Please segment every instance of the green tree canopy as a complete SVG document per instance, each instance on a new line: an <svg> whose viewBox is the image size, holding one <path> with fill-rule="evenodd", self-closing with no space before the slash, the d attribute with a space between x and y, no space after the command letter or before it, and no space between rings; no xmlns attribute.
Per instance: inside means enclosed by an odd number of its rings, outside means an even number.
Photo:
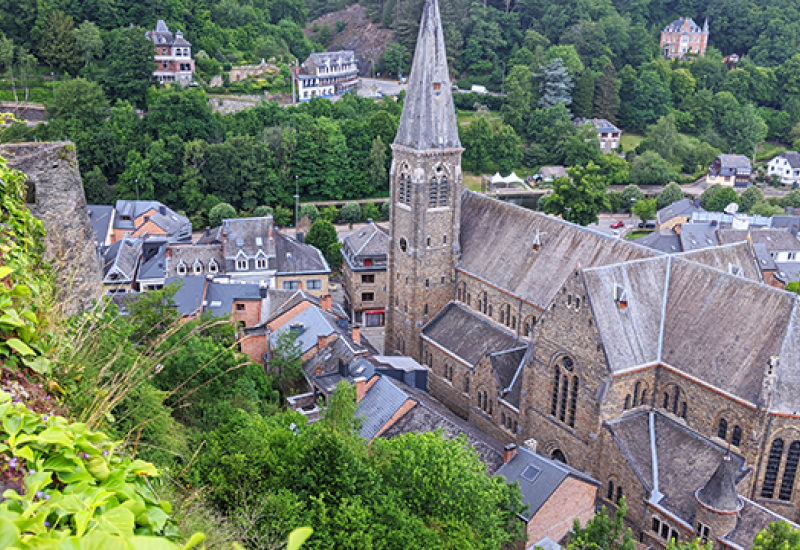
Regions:
<svg viewBox="0 0 800 550"><path fill-rule="evenodd" d="M213 207L208 214L209 222L213 228L221 225L224 219L233 219L237 217L236 209L228 203L222 202Z"/></svg>
<svg viewBox="0 0 800 550"><path fill-rule="evenodd" d="M548 198L544 206L544 212L562 216L565 220L585 226L597 222L599 212L609 206L606 194L607 184L600 175L600 167L590 162L586 167L575 167L568 169L569 178L557 178L553 184L553 192Z"/></svg>
<svg viewBox="0 0 800 550"><path fill-rule="evenodd" d="M657 209L662 209L684 198L684 194L682 188L676 182L670 182L658 194L656 198L657 202Z"/></svg>
<svg viewBox="0 0 800 550"><path fill-rule="evenodd" d="M310 245L314 246L320 250L328 263L332 268L336 268L342 265L342 259L340 251L341 247L336 230L332 223L321 216L314 222L305 238L305 242ZM359 218L361 214L361 210L356 203L351 203L358 207Z"/></svg>
<svg viewBox="0 0 800 550"><path fill-rule="evenodd" d="M647 151L642 154L636 156L630 166L630 176L633 183L640 185L662 184L672 176L672 170L668 162L655 152L651 151Z"/></svg>
<svg viewBox="0 0 800 550"><path fill-rule="evenodd" d="M572 91L574 87L574 81L568 70L563 63L561 58L556 58L533 77L539 80L539 90L540 98L538 103L539 107L547 109L558 104L562 104L568 107L572 102Z"/></svg>
<svg viewBox="0 0 800 550"><path fill-rule="evenodd" d="M646 199L637 200L633 206L632 211L641 221L646 223L647 221L655 219L656 215L656 198L648 198Z"/></svg>

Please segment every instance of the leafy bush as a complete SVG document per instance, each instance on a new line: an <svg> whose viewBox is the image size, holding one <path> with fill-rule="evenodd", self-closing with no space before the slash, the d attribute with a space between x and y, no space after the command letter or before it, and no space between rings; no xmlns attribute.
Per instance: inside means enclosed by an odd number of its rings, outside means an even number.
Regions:
<svg viewBox="0 0 800 550"><path fill-rule="evenodd" d="M274 211L272 207L263 205L255 208L251 216L258 217L265 217L273 215Z"/></svg>
<svg viewBox="0 0 800 550"><path fill-rule="evenodd" d="M381 219L384 220L389 220L390 216L391 205L389 201L385 201L381 206Z"/></svg>
<svg viewBox="0 0 800 550"><path fill-rule="evenodd" d="M312 223L316 221L319 217L320 213L317 207L313 204L303 204L299 210L299 218L308 217Z"/></svg>
<svg viewBox="0 0 800 550"><path fill-rule="evenodd" d="M381 213L378 207L373 203L365 203L362 208L362 215L364 220L377 220L381 217Z"/></svg>
<svg viewBox="0 0 800 550"><path fill-rule="evenodd" d="M150 463L121 456L115 452L116 445L101 433L88 430L85 424L71 424L61 416L38 415L20 403L13 403L9 393L0 392L0 452L8 459L9 476L15 488L7 490L4 495L7 499L0 503L0 547L56 549L65 547L189 549L205 539L202 534L194 534L183 547L174 541L180 534L175 524L170 520L171 504L157 498L146 478L159 475L156 468Z"/></svg>
<svg viewBox="0 0 800 550"><path fill-rule="evenodd" d="M340 213L341 221L345 223L356 223L362 221L362 212L361 208L358 203L353 202L349 202L344 205Z"/></svg>
<svg viewBox="0 0 800 550"><path fill-rule="evenodd" d="M210 225L213 227L221 226L223 219L232 219L237 217L236 211L232 205L223 202L218 204L211 209L208 216Z"/></svg>

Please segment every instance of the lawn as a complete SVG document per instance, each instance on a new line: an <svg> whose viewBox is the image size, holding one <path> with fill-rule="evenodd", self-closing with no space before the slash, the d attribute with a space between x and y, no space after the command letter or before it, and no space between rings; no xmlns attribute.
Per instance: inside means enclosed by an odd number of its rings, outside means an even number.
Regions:
<svg viewBox="0 0 800 550"><path fill-rule="evenodd" d="M638 229L626 233L625 238L627 240L635 240L653 232L652 230Z"/></svg>
<svg viewBox="0 0 800 550"><path fill-rule="evenodd" d="M643 139L643 135L628 133L627 132L622 134L621 140L621 144L623 151L627 152L632 151L640 144Z"/></svg>
<svg viewBox="0 0 800 550"><path fill-rule="evenodd" d="M472 191L481 192L481 175L475 175L467 173L463 173L463 185Z"/></svg>
<svg viewBox="0 0 800 550"><path fill-rule="evenodd" d="M764 143L759 145L756 156L756 161L768 161L782 152L786 151L786 147L778 144L772 143Z"/></svg>
<svg viewBox="0 0 800 550"><path fill-rule="evenodd" d="M472 111L456 110L456 116L457 122L459 126L467 126L474 119L476 115L476 111ZM498 121L502 122L502 118L498 111L489 111L489 120L493 122Z"/></svg>

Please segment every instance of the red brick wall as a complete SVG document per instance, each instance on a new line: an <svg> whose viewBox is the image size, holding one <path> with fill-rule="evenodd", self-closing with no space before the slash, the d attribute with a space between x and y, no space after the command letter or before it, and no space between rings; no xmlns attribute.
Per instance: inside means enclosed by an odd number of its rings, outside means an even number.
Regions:
<svg viewBox="0 0 800 550"><path fill-rule="evenodd" d="M558 542L569 532L576 516L584 526L593 516L595 512L594 504L597 491L597 486L581 481L570 476L566 478L527 525L528 544L535 543L546 537Z"/></svg>

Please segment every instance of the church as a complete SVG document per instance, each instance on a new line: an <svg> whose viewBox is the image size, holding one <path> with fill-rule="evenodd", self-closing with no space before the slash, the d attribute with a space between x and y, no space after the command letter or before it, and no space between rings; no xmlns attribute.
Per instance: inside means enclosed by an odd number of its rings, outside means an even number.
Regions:
<svg viewBox="0 0 800 550"><path fill-rule="evenodd" d="M585 472L603 483L599 503L613 509L623 495L629 507L627 522L640 542L662 549L673 539L713 541L715 548L749 548L756 534L775 520L800 520L800 489L796 480L800 456L800 302L798 296L766 285L749 241L670 255L465 190L462 185L460 144L437 0L426 0L405 102L393 148L385 353L411 356L429 368L429 392L456 413L506 443L515 443Z"/></svg>

